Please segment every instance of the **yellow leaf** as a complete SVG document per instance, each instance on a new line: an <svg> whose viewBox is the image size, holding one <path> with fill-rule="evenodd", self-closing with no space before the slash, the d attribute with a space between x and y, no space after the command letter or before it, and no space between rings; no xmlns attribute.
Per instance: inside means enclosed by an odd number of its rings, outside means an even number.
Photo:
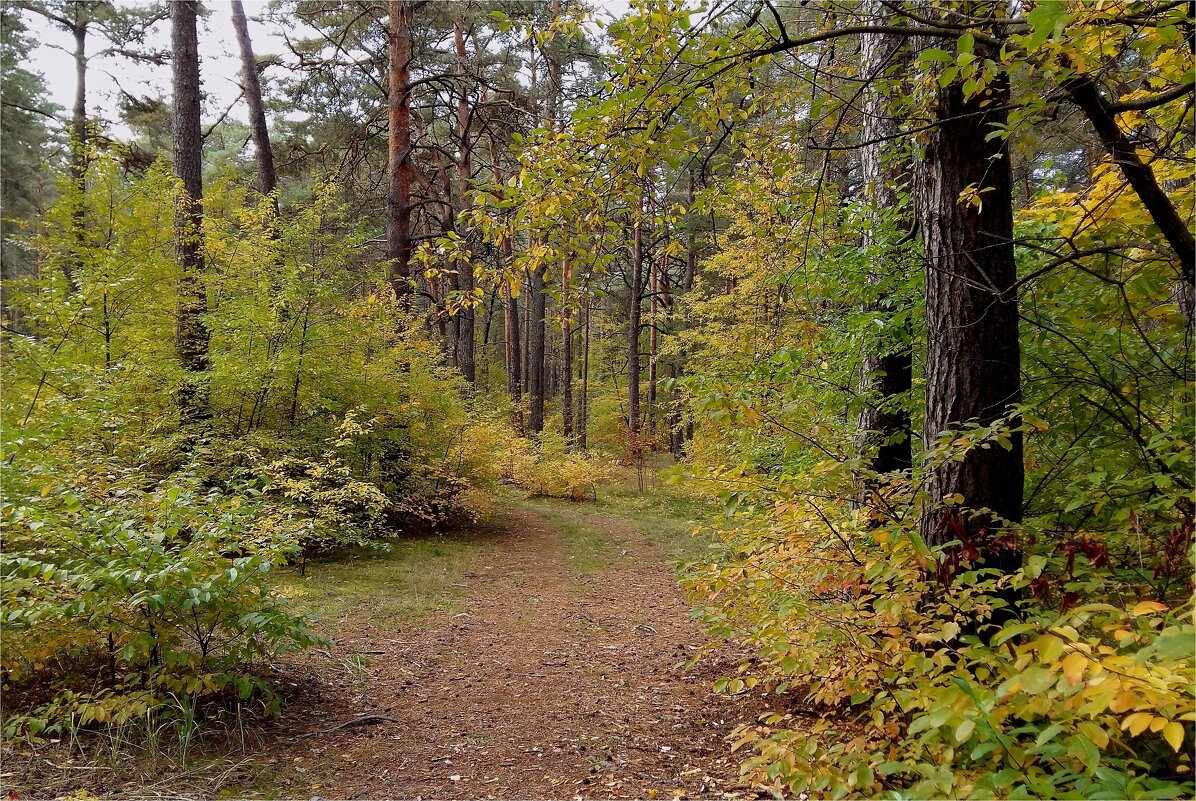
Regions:
<svg viewBox="0 0 1196 801"><path fill-rule="evenodd" d="M1044 663L1053 663L1062 654L1064 643L1060 638L1052 635L1044 635L1035 642L1039 657Z"/></svg>
<svg viewBox="0 0 1196 801"><path fill-rule="evenodd" d="M1157 716L1152 719L1149 727L1151 732L1160 732L1169 722L1166 718Z"/></svg>
<svg viewBox="0 0 1196 801"><path fill-rule="evenodd" d="M1162 731L1163 736L1176 752L1179 752L1183 742L1184 736L1184 729L1181 723L1172 720L1165 725Z"/></svg>
<svg viewBox="0 0 1196 801"><path fill-rule="evenodd" d="M1160 612L1165 611L1169 608L1167 605L1154 601L1141 601L1132 609L1132 615L1136 617L1154 612Z"/></svg>
<svg viewBox="0 0 1196 801"><path fill-rule="evenodd" d="M1079 684L1083 677L1085 666L1086 668L1088 660L1085 655L1077 651L1074 651L1062 660L1062 667L1063 673L1070 684L1075 685Z"/></svg>
<svg viewBox="0 0 1196 801"><path fill-rule="evenodd" d="M1128 730L1132 736L1138 736L1147 729L1151 721L1154 716L1149 713L1143 712L1138 712L1128 716L1122 721L1121 730Z"/></svg>
<svg viewBox="0 0 1196 801"><path fill-rule="evenodd" d="M1109 709L1114 712L1119 714L1132 708L1137 699L1133 693L1127 692L1122 692L1113 699L1109 705Z"/></svg>

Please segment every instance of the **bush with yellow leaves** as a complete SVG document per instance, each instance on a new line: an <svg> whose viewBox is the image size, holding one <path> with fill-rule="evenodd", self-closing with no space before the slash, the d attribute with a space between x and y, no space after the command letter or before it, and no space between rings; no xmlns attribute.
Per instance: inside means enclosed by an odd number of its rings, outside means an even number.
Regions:
<svg viewBox="0 0 1196 801"><path fill-rule="evenodd" d="M596 455L569 451L565 439L559 434L544 432L537 444L523 438L514 438L507 445L499 460L504 470L504 478L521 487L531 496L555 497L578 501L591 497L596 499L599 485L613 478L613 468L607 461Z"/></svg>
<svg viewBox="0 0 1196 801"><path fill-rule="evenodd" d="M768 505L756 490L731 508L735 524L724 529L722 558L690 568L687 583L710 630L719 638L751 642L758 654L717 687L735 693L757 686L772 690L779 710L739 729L734 747L751 751L744 768L754 780L794 795L984 798L1067 797L1099 798L1192 797L1196 792L1192 771L1193 726L1196 722L1196 667L1191 587L1164 575L1166 571L1191 573L1191 528L1181 515L1153 561L1155 573L1111 569L1109 549L1093 537L1072 539L1057 548L1029 544L1050 542L1032 519L1022 530L1023 565L1011 574L988 569L956 541L930 549L918 534L918 504L926 500L912 480L895 480L883 489L891 514L879 519L861 508L853 465L830 462L775 490Z"/></svg>

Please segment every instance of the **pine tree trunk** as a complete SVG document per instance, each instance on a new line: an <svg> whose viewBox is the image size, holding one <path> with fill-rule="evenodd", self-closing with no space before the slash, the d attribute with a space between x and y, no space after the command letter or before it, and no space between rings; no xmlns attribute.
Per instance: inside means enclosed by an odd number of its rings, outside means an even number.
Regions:
<svg viewBox="0 0 1196 801"><path fill-rule="evenodd" d="M538 269L532 273L529 288L531 292L528 327L528 363L527 368L529 401L528 430L538 434L543 430L547 379L546 360L546 311L545 276L542 270ZM555 126L560 79L559 65L551 58L546 58L548 85L543 122L548 130L554 130ZM553 0L550 7L553 21L559 16L560 0ZM532 89L534 94L536 86L533 80ZM536 70L533 65L533 79Z"/></svg>
<svg viewBox="0 0 1196 801"><path fill-rule="evenodd" d="M388 144L388 178L387 255L391 285L397 298L409 298L412 293L410 281L410 262L412 254L411 229L411 167L410 160L411 140L409 63L411 59L411 28L413 21L413 3L409 0L388 0L388 47L389 69L388 106L389 131Z"/></svg>
<svg viewBox="0 0 1196 801"><path fill-rule="evenodd" d="M574 427L573 388L573 374L571 312L569 297L571 289L570 285L572 265L566 261L562 271L562 294L560 311L562 340L561 377L562 431L568 449L573 450L576 446L576 439Z"/></svg>
<svg viewBox="0 0 1196 801"><path fill-rule="evenodd" d="M505 337L504 341L507 376L507 390L513 406L512 424L519 437L525 434L524 418L522 408L522 389L521 350L518 299L513 297L509 285L504 285L503 294Z"/></svg>
<svg viewBox="0 0 1196 801"><path fill-rule="evenodd" d="M528 430L535 435L543 431L545 404L545 391L546 331L545 318L546 308L545 283L542 271L537 269L531 273L529 289L527 368L527 383L529 400L528 421Z"/></svg>
<svg viewBox="0 0 1196 801"><path fill-rule="evenodd" d="M640 358L639 337L641 325L641 310L643 274L643 233L642 210L642 196L637 198L633 214L630 294L629 298L627 363L628 375L628 431L633 439L638 437L640 430Z"/></svg>
<svg viewBox="0 0 1196 801"><path fill-rule="evenodd" d="M175 214L175 252L180 271L176 317L176 351L186 375L177 395L181 425L202 424L210 418L208 379L209 353L209 334L204 318L207 312L204 258L202 248L202 172L201 95L196 16L198 4L195 0L179 0L171 4L173 93L173 167L184 189Z"/></svg>
<svg viewBox="0 0 1196 801"><path fill-rule="evenodd" d="M459 296L461 286L460 277L456 271L450 270L445 275L442 294L438 306L438 317L447 324L447 339L443 340L445 366L459 368L459 347L462 319L460 313L451 313L449 307L453 296ZM449 174L449 166L443 153L438 151L436 155L440 182L440 196L444 202L438 204L438 211L441 233L445 235L455 231L455 215L451 204L452 194L452 180Z"/></svg>
<svg viewBox="0 0 1196 801"><path fill-rule="evenodd" d="M585 299L583 333L583 352L581 369L580 392L578 403L578 412L575 424L578 446L581 451L585 451L588 446L588 396L591 329L591 297L587 291Z"/></svg>
<svg viewBox="0 0 1196 801"><path fill-rule="evenodd" d="M647 401L647 426L650 434L655 434L657 422L656 417L657 391L657 372L659 289L658 271L659 267L659 258L649 258L649 291L651 296L650 305L649 350Z"/></svg>
<svg viewBox="0 0 1196 801"><path fill-rule="evenodd" d="M74 251L69 259L63 261L63 273L66 280L68 293L73 294L79 291L79 277L83 264L83 255L86 244L86 178L89 160L86 109L86 84L87 70L86 41L88 22L85 17L86 9L82 3L75 3L74 8L74 23L72 29L74 41L74 59L76 75L76 88L71 122L70 159L70 172L76 195L72 218Z"/></svg>
<svg viewBox="0 0 1196 801"><path fill-rule="evenodd" d="M457 168L458 190L462 209L468 209L470 204L469 184L472 171L471 147L469 139L470 115L466 84L466 53L463 21L454 20L455 70L458 83L457 117L458 131ZM458 313L460 321L457 343L457 364L464 377L472 384L476 381L476 359L475 342L476 312L472 300ZM475 280L472 263L468 260L458 265L460 291L468 297L472 296L475 286Z"/></svg>
<svg viewBox="0 0 1196 801"><path fill-rule="evenodd" d="M525 436L525 424L522 407L522 347L520 333L520 315L518 299L513 297L510 282L503 280L502 293L504 316L504 354L507 382L507 391L513 406L512 417L512 426L519 436ZM491 134L488 140L493 182L501 199L503 182L497 143ZM511 245L509 240L504 240L501 251L504 267L510 264L511 256Z"/></svg>
<svg viewBox="0 0 1196 801"><path fill-rule="evenodd" d="M925 258L927 339L924 442L931 448L940 435L972 420L984 426L1010 414L1010 407L1021 400L1016 275L1012 237L1012 190L1009 152L1003 139L988 136L1007 120L1008 83L1000 78L985 95L966 98L958 81L937 92L937 126L931 133L917 174L915 194ZM1021 521L1024 467L1021 435L1011 434L1009 447L973 448L964 459L934 466L927 478L929 501L922 518L922 535L930 545L962 537L972 539L987 566L1010 571L1020 563L1016 551L989 540L995 521L988 515L965 516L939 505L945 497L961 494L968 509L987 508L1000 519ZM977 202L961 201L961 195L974 197Z"/></svg>
<svg viewBox="0 0 1196 801"><path fill-rule="evenodd" d="M861 45L864 77L871 81L864 94L861 166L865 196L870 208L871 224L864 231L865 248L874 249L878 240L877 226L882 225L886 212L900 208L897 186L903 181L903 161L893 152L899 131L899 116L892 108L888 92L876 82L899 65L899 52L904 40L898 35L878 33L864 36ZM878 474L910 469L912 462L911 416L903 404L912 387L912 354L906 338L895 344L891 339L874 344L863 356L864 393L867 403L859 422L865 438L865 452L871 452L871 469ZM872 285L889 279L909 267L898 253L876 254L868 280ZM879 0L869 0L862 9L876 24L888 24L890 15ZM874 312L891 315L900 310L888 299L878 299L870 308ZM910 229L909 214L902 214L896 223L903 229Z"/></svg>
<svg viewBox="0 0 1196 801"><path fill-rule="evenodd" d="M248 29L247 21L241 0L231 0L232 21L240 52L243 87L248 108L250 134L254 145L256 174L259 191L265 196L271 196L277 185L274 161L262 99L260 77ZM272 198L271 202L277 211L277 200Z"/></svg>

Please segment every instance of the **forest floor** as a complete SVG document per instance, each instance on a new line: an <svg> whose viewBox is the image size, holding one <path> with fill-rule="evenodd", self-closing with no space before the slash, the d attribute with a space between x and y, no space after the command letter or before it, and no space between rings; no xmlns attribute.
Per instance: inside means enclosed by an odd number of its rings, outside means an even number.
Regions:
<svg viewBox="0 0 1196 801"><path fill-rule="evenodd" d="M685 669L704 639L680 593L671 560L691 555L704 544L689 536L683 509L599 506L504 498L482 523L456 534L406 541L385 555L311 565L304 576L288 576L277 588L314 612L330 647L287 658L280 675L288 699L280 720L235 728L238 748L196 747L184 769L175 760L133 760L107 770L44 753L9 777L24 785L23 798L43 795L20 779L44 781L54 796L66 789L108 795L297 798L382 798L756 797L738 778L737 756L729 753L727 734L760 710L757 702L715 695L710 684L734 668L736 654L720 651Z"/></svg>

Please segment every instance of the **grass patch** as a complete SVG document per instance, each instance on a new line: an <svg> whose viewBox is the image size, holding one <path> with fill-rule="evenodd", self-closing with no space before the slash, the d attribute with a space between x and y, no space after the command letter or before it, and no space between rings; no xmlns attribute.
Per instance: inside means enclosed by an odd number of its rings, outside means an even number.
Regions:
<svg viewBox="0 0 1196 801"><path fill-rule="evenodd" d="M592 502L575 502L552 498L537 498L522 502L550 523L559 532L571 566L578 573L586 575L599 571L609 562L613 549L606 533L589 518L587 511L597 508Z"/></svg>
<svg viewBox="0 0 1196 801"><path fill-rule="evenodd" d="M692 534L698 525L722 515L716 503L686 494L660 476L662 471L674 466L672 459L665 454L657 454L644 468L644 490L640 492L637 472L634 467L617 467L615 481L601 488L596 509L619 517L631 523L641 531L672 560L681 562L697 560L705 554L710 541L708 537Z"/></svg>
<svg viewBox="0 0 1196 801"><path fill-rule="evenodd" d="M561 499L538 497L523 501L560 531L572 563L580 573L592 573L602 569L616 551L600 521L595 519L593 512L618 518L638 529L672 561L687 562L705 558L710 538L692 533L699 524L722 515L716 503L684 494L658 476L659 471L672 465L671 459L662 454L644 469L644 491L640 493L637 472L633 467L615 467L615 479L598 487L598 500L575 502Z"/></svg>
<svg viewBox="0 0 1196 801"><path fill-rule="evenodd" d="M333 628L340 624L375 626L411 625L419 622L438 609L454 610L453 601L463 595L462 578L478 564L491 545L474 532L457 532L451 534L396 541L387 552L368 551L347 553L333 559L308 562L305 577L296 571L279 574L275 586L279 592L289 598L300 608L311 612L323 628Z"/></svg>

